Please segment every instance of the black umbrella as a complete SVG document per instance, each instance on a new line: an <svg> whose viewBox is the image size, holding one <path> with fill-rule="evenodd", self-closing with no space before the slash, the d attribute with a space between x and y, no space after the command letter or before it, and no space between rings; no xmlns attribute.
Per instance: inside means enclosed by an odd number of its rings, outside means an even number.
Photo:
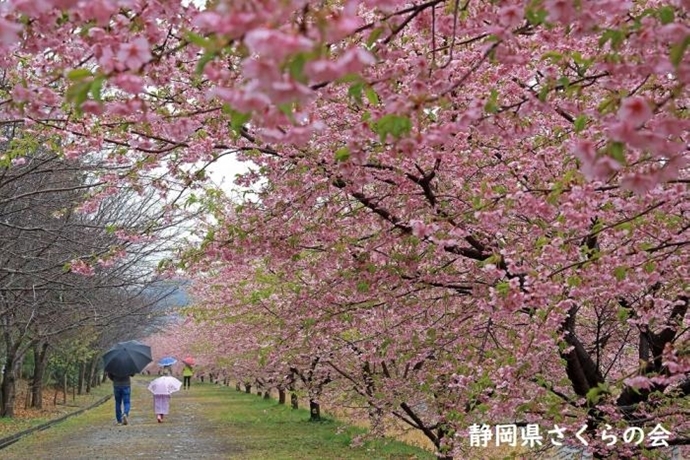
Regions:
<svg viewBox="0 0 690 460"><path fill-rule="evenodd" d="M144 344L137 341L129 341L119 343L106 352L103 357L105 371L118 376L132 375L141 371L152 361L151 350L150 346Z"/></svg>

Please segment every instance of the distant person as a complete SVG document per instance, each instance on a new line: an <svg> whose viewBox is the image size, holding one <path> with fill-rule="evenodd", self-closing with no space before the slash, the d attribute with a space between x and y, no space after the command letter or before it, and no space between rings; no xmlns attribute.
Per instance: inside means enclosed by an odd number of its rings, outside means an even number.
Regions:
<svg viewBox="0 0 690 460"><path fill-rule="evenodd" d="M113 390L115 402L115 412L117 424L128 425L128 420L131 404L131 377L134 375L120 376L108 373L108 377L113 383Z"/></svg>
<svg viewBox="0 0 690 460"><path fill-rule="evenodd" d="M185 363L182 375L183 375L183 389L189 390L188 389L190 388L191 384L191 378L193 375L193 369L190 365Z"/></svg>

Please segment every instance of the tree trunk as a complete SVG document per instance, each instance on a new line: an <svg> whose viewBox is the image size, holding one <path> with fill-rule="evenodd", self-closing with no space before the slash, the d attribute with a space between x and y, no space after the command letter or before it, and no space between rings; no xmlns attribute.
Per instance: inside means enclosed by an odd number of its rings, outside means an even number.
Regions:
<svg viewBox="0 0 690 460"><path fill-rule="evenodd" d="M286 402L286 394L285 390L281 387L278 387L278 394L279 396L278 403L284 405Z"/></svg>
<svg viewBox="0 0 690 460"><path fill-rule="evenodd" d="M309 402L310 410L310 421L321 421L320 410L320 404L311 398Z"/></svg>
<svg viewBox="0 0 690 460"><path fill-rule="evenodd" d="M91 374L92 370L90 366L89 365L89 371L88 373L85 377L85 386L84 390L86 394L90 394L91 390L91 385L92 381Z"/></svg>
<svg viewBox="0 0 690 460"><path fill-rule="evenodd" d="M245 383L245 393L250 394L251 394L251 385Z"/></svg>
<svg viewBox="0 0 690 460"><path fill-rule="evenodd" d="M371 427L371 431L375 437L383 437L385 433L384 418L383 410L373 404L376 392L376 384L374 379L372 365L367 360L362 367L363 378L366 384L366 395L370 401L369 403L368 414ZM387 375L388 372L384 362L382 365L383 375Z"/></svg>
<svg viewBox="0 0 690 460"><path fill-rule="evenodd" d="M1 388L2 390L2 406L0 409L0 416L10 418L14 417L14 406L16 394L15 379L12 371L6 371L3 379Z"/></svg>
<svg viewBox="0 0 690 460"><path fill-rule="evenodd" d="M78 372L78 379L76 389L76 394L81 395L83 394L84 380L85 373L86 369L86 367L85 363L81 362L79 363Z"/></svg>
<svg viewBox="0 0 690 460"><path fill-rule="evenodd" d="M106 374L104 371L101 376L99 364L101 359L100 357L94 357L92 362L93 364L93 378L92 387L96 387L100 385L105 382Z"/></svg>
<svg viewBox="0 0 690 460"><path fill-rule="evenodd" d="M32 389L30 388L28 388L26 394L25 393L24 409L29 409L31 405L32 391L28 391Z"/></svg>
<svg viewBox="0 0 690 460"><path fill-rule="evenodd" d="M270 399L270 390L267 389L263 394L263 399Z"/></svg>
<svg viewBox="0 0 690 460"><path fill-rule="evenodd" d="M437 429L437 438L438 442L436 446L439 451L443 450L442 449L443 439L447 437L448 433L445 428L442 426ZM447 452L447 448L446 451L439 455L439 460L453 460L453 456Z"/></svg>
<svg viewBox="0 0 690 460"><path fill-rule="evenodd" d="M292 392L294 393L291 393L291 408L296 410L297 409L299 408L298 398L296 393Z"/></svg>
<svg viewBox="0 0 690 460"><path fill-rule="evenodd" d="M371 431L375 437L385 437L385 432L384 413L382 409L378 407L370 406L368 412L370 422L371 426Z"/></svg>
<svg viewBox="0 0 690 460"><path fill-rule="evenodd" d="M241 390L241 383L239 382L237 382L235 387L236 389L236 391L240 392Z"/></svg>
<svg viewBox="0 0 690 460"><path fill-rule="evenodd" d="M90 394L92 387L97 384L98 380L96 373L97 369L97 359L91 359L88 369L89 369L87 376L86 383L86 388L85 390L87 394Z"/></svg>
<svg viewBox="0 0 690 460"><path fill-rule="evenodd" d="M1 398L0 417L6 417L10 418L14 417L14 408L16 393L15 378L15 356L16 350L8 350L5 361L5 369L0 387Z"/></svg>
<svg viewBox="0 0 690 460"><path fill-rule="evenodd" d="M31 383L31 398L30 407L41 409L43 408L42 402L43 398L42 390L43 388L43 382L47 361L46 359L47 355L47 351L49 347L48 343L44 343L41 345L35 344L33 348L34 358L34 368L33 377Z"/></svg>
<svg viewBox="0 0 690 460"><path fill-rule="evenodd" d="M16 370L15 379L28 379L28 376L25 376L24 371L24 361L25 355L22 355L17 358L16 359L15 368Z"/></svg>
<svg viewBox="0 0 690 460"><path fill-rule="evenodd" d="M63 389L63 405L66 405L67 403L67 381L68 381L67 377L67 373L65 372L63 376L62 391Z"/></svg>

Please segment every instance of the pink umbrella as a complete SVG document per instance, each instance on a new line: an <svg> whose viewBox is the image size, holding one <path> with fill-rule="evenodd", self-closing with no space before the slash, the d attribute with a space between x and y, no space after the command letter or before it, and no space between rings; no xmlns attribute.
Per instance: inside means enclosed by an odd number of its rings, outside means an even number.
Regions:
<svg viewBox="0 0 690 460"><path fill-rule="evenodd" d="M194 366L195 364L195 359L192 357L190 356L183 358L182 362L189 365L190 366Z"/></svg>
<svg viewBox="0 0 690 460"><path fill-rule="evenodd" d="M163 376L154 380L149 384L148 389L155 395L168 395L181 389L182 382L174 377L170 376Z"/></svg>

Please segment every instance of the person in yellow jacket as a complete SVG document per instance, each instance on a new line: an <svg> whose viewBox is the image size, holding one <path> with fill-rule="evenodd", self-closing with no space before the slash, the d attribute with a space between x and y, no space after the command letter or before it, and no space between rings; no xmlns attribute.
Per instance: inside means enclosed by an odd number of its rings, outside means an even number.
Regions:
<svg viewBox="0 0 690 460"><path fill-rule="evenodd" d="M193 369L190 365L185 363L184 368L182 373L183 377L183 389L189 389L191 385L191 378L193 375Z"/></svg>

